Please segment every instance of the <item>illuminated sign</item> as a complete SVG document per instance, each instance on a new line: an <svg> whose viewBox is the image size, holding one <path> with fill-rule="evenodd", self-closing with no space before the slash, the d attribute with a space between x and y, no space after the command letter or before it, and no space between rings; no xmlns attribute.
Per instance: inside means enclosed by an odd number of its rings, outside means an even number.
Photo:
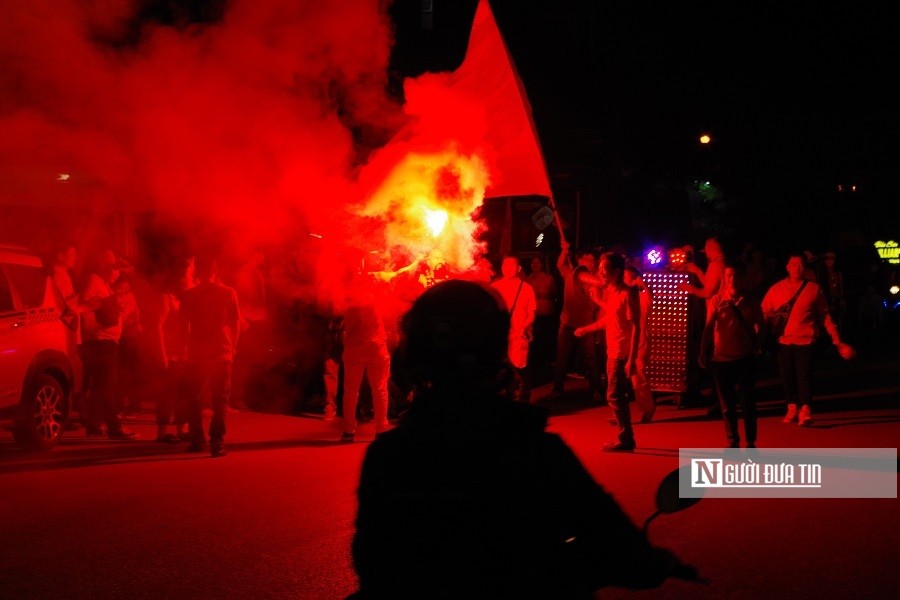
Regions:
<svg viewBox="0 0 900 600"><path fill-rule="evenodd" d="M900 264L900 245L895 241L891 240L886 242L882 241L876 241L874 245L881 259L892 264Z"/></svg>

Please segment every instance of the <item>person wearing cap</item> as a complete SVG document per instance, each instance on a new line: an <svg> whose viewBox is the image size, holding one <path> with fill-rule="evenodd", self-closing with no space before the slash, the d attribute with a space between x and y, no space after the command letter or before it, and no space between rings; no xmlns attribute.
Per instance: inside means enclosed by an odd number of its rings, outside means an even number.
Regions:
<svg viewBox="0 0 900 600"><path fill-rule="evenodd" d="M118 373L118 348L122 333L122 321L120 305L112 287L124 266L111 250L104 250L95 258L95 268L90 274L80 296L80 302L86 309L81 313L82 333L82 360L84 367L84 414L80 415L87 436L103 435L102 424L106 424L106 434L111 439L131 440L137 435L123 426L116 410L116 392Z"/></svg>
<svg viewBox="0 0 900 600"><path fill-rule="evenodd" d="M448 280L425 290L402 319L402 336L395 363L413 385L414 399L396 427L376 438L366 450L357 490L358 505L351 554L360 586L350 599L389 598L590 598L601 587L653 588L685 568L670 551L652 546L608 492L600 486L560 436L547 431L547 408L514 401L503 392L510 376L507 353L509 314L497 291L475 282Z"/></svg>

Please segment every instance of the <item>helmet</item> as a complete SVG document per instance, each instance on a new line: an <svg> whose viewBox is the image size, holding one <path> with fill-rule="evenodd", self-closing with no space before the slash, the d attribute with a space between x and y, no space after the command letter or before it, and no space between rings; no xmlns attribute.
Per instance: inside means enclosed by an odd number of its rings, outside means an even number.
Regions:
<svg viewBox="0 0 900 600"><path fill-rule="evenodd" d="M494 379L503 367L507 356L509 317L501 299L492 289L474 282L458 280L449 280L437 284L425 291L414 303L402 320L403 337L399 353L400 363L413 385L431 384L435 387L446 385L456 387L470 385L487 377Z"/></svg>

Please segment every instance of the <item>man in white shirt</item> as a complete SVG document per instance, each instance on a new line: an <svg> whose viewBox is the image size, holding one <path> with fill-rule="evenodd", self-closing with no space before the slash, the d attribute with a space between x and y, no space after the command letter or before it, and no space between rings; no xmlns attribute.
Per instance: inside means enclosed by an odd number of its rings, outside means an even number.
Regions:
<svg viewBox="0 0 900 600"><path fill-rule="evenodd" d="M516 370L517 380L513 388L512 394L515 399L527 402L530 398L530 378L527 373L527 363L529 347L532 339L532 328L535 318L537 301L533 288L521 276L522 267L516 257L508 256L503 259L501 266L502 276L490 285L499 292L510 315L510 322L508 356L510 362Z"/></svg>

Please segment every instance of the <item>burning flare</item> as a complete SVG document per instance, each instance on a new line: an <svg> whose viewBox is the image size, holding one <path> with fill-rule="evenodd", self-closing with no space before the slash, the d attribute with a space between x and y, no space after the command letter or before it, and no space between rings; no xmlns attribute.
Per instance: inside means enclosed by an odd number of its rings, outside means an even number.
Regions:
<svg viewBox="0 0 900 600"><path fill-rule="evenodd" d="M439 255L443 258L443 266L451 273L463 273L472 268L483 254L485 245L477 239L486 225L472 217L482 205L489 178L484 161L477 155L464 155L451 148L435 153L409 153L398 162L377 189L356 213L361 216L378 218L382 221L384 237L382 247L390 250L396 264L401 255L405 255L407 263L421 263L430 256ZM408 265L392 272L398 273L408 269Z"/></svg>
<svg viewBox="0 0 900 600"><path fill-rule="evenodd" d="M446 211L442 210L435 210L424 208L425 216L425 220L433 235L435 237L439 236L441 232L444 228L448 220L448 215Z"/></svg>

